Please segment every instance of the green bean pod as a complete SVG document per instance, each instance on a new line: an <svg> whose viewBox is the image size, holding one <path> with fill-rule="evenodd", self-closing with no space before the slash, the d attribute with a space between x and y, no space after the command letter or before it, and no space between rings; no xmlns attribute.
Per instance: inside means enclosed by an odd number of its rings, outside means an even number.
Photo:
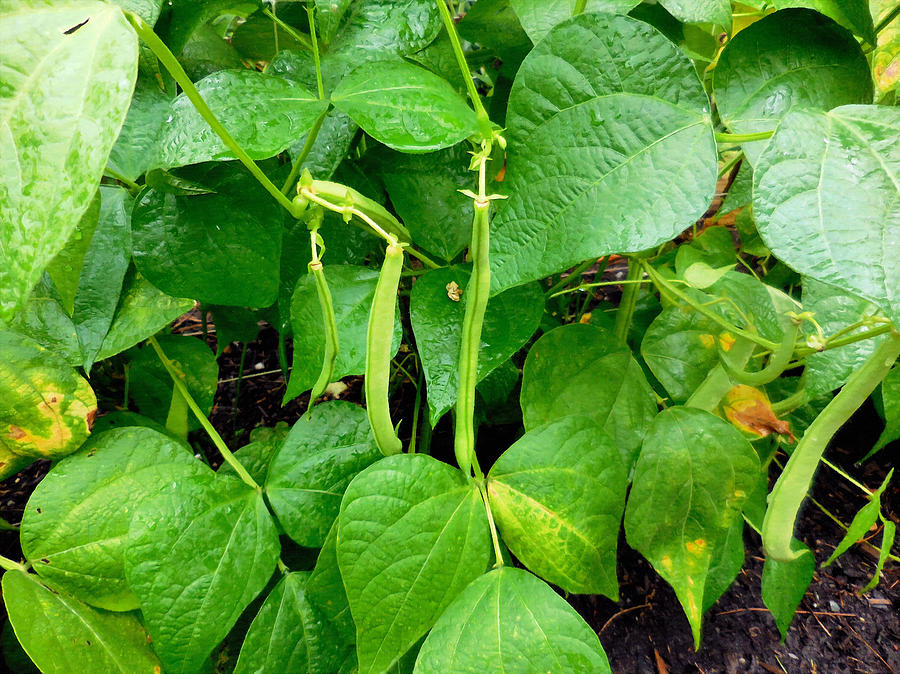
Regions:
<svg viewBox="0 0 900 674"><path fill-rule="evenodd" d="M321 395L332 380L338 351L338 334L331 293L326 280L322 263L319 261L309 263L308 270L314 277L319 302L323 318L323 323L325 331L325 349L323 359L322 368L318 377L312 388L306 414L308 416L317 398Z"/></svg>
<svg viewBox="0 0 900 674"><path fill-rule="evenodd" d="M862 367L855 371L842 389L808 427L768 497L769 503L762 526L762 539L767 556L782 562L790 561L804 554L792 548L793 531L798 512L806 496L822 455L832 437L864 402L888 373L900 354L900 333L892 331L889 336L875 351Z"/></svg>
<svg viewBox="0 0 900 674"><path fill-rule="evenodd" d="M410 242L410 233L385 207L352 188L342 184L323 180L314 180L304 177L299 185L301 189L307 189L316 195L335 204L352 204L355 208L364 213L387 232L403 242Z"/></svg>
<svg viewBox="0 0 900 674"><path fill-rule="evenodd" d="M366 366L364 384L368 418L378 446L384 455L400 454L402 447L391 420L388 397L389 391L390 367L392 355L391 350L397 300L397 293L403 265L404 255L402 247L392 243L387 248L386 255L377 284L369 316L367 335Z"/></svg>
<svg viewBox="0 0 900 674"><path fill-rule="evenodd" d="M768 362L764 368L756 372L749 372L733 362L727 354L719 348L719 356L723 367L733 380L741 384L758 387L770 383L776 379L783 373L790 361L793 354L796 337L798 333L798 324L793 322L785 329L782 340L778 348L772 352Z"/></svg>

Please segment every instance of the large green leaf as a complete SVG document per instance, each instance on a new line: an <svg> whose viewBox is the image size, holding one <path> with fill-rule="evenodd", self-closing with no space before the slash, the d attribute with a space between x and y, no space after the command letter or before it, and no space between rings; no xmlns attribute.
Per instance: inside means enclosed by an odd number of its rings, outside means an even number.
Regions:
<svg viewBox="0 0 900 674"><path fill-rule="evenodd" d="M451 146L477 132L477 123L475 114L460 94L444 79L424 69L402 60L397 59L364 63L344 78L331 96L334 105L349 116L364 130L376 139L394 149L407 152L426 152Z"/></svg>
<svg viewBox="0 0 900 674"><path fill-rule="evenodd" d="M296 422L290 433L272 459L265 482L265 488L267 499L285 532L300 545L313 548L321 547L339 511L344 490L354 476L382 456L374 440L365 410L359 406L345 401L334 401L315 406L309 414Z"/></svg>
<svg viewBox="0 0 900 674"><path fill-rule="evenodd" d="M686 23L711 23L730 28L732 10L730 0L661 0L660 2L674 17Z"/></svg>
<svg viewBox="0 0 900 674"><path fill-rule="evenodd" d="M47 674L68 674L72 672L97 672L129 674L140 672L152 673L160 670L160 664L150 647L148 634L133 614L116 614L94 609L50 585L39 583L37 576L16 570L4 572L2 580L2 594L10 622L22 647L40 669Z"/></svg>
<svg viewBox="0 0 900 674"><path fill-rule="evenodd" d="M467 294L466 290L472 269L467 265L434 270L420 277L412 288L410 299L410 318L425 375L430 421L433 427L451 407L456 404L458 388L458 362ZM479 382L515 354L537 330L544 307L543 293L537 284L530 284L504 292L492 299L485 314L477 372ZM454 300L449 287L453 282L462 292L461 299Z"/></svg>
<svg viewBox="0 0 900 674"><path fill-rule="evenodd" d="M868 458L883 448L889 443L900 438L900 368L894 367L881 383L880 392L885 421L885 427L873 448L867 454L865 458Z"/></svg>
<svg viewBox="0 0 900 674"><path fill-rule="evenodd" d="M355 644L356 631L350 612L349 604L337 560L337 519L327 535L306 585L306 596L322 613L325 617L337 627L342 639L351 646Z"/></svg>
<svg viewBox="0 0 900 674"><path fill-rule="evenodd" d="M132 520L125 556L127 581L139 599L142 613L153 640L155 649L168 672L196 672L214 647L224 638L248 604L262 591L274 570L279 551L277 532L262 495L229 475L211 476L205 474L172 482L155 497L141 503Z"/></svg>
<svg viewBox="0 0 900 674"><path fill-rule="evenodd" d="M363 374L365 369L367 324L379 272L370 268L346 265L324 267L330 290L337 323L339 347L333 375L335 381L345 376ZM293 367L285 396L285 402L310 389L314 383L321 369L325 345L325 332L314 280L311 275L305 275L299 280L291 302L291 320L294 337ZM392 352L399 348L402 330L398 317L395 321Z"/></svg>
<svg viewBox="0 0 900 674"><path fill-rule="evenodd" d="M692 627L695 644L699 648L704 591L713 555L741 514L742 505L751 492L759 472L759 459L748 441L729 423L703 410L673 406L659 414L654 420L648 432L635 468L634 480L625 515L625 529L628 543L644 555L658 572L674 589Z"/></svg>
<svg viewBox="0 0 900 674"><path fill-rule="evenodd" d="M45 271L52 280L55 287L59 294L62 305L70 316L73 312L74 300L83 264L99 222L101 202L101 194L99 188L94 194L89 206L83 213L65 245L47 266Z"/></svg>
<svg viewBox="0 0 900 674"><path fill-rule="evenodd" d="M239 658L234 670L235 674L246 674L252 672L307 672L311 674L332 674L338 671L345 656L337 631L307 599L305 589L309 573L293 572L284 576L269 594L252 623L242 645Z"/></svg>
<svg viewBox="0 0 900 674"><path fill-rule="evenodd" d="M135 505L152 496L164 485L208 470L181 444L149 428L127 427L92 436L77 453L60 461L41 482L30 498L24 512L21 529L22 552L42 577L61 589L92 605L109 610L124 611L138 608L138 600L125 581L124 566L124 549Z"/></svg>
<svg viewBox="0 0 900 674"><path fill-rule="evenodd" d="M517 568L501 567L482 576L470 584L445 611L424 643L417 659L415 673L463 674L499 671L520 674L539 672L591 672L595 674L607 674L611 672L606 655L595 633L566 601L545 584L526 571Z"/></svg>
<svg viewBox="0 0 900 674"><path fill-rule="evenodd" d="M763 602L772 614L783 640L786 636L796 610L802 600L811 581L816 567L815 556L804 543L794 539L792 548L809 554L801 554L797 559L787 562L780 562L771 558L766 558L763 570L761 590Z"/></svg>
<svg viewBox="0 0 900 674"><path fill-rule="evenodd" d="M593 256L646 249L668 240L694 222L706 210L715 192L716 154L707 96L689 59L652 26L628 17L585 13L557 26L527 57L518 72L510 97L507 122L509 140L507 181L509 198L492 225L491 254L493 291L537 279Z"/></svg>
<svg viewBox="0 0 900 674"><path fill-rule="evenodd" d="M470 241L473 212L473 200L458 191L472 187L474 174L468 170L468 158L464 143L453 148L426 154L403 154L387 151L378 156L378 169L396 211L409 230L415 243L447 260L452 260Z"/></svg>
<svg viewBox="0 0 900 674"><path fill-rule="evenodd" d="M801 274L846 289L877 304L896 324L900 324L900 263L896 254L900 229L900 139L900 109L880 106L846 106L827 112L796 110L787 115L760 157L754 176L754 213L761 236L775 255Z"/></svg>
<svg viewBox="0 0 900 674"><path fill-rule="evenodd" d="M108 166L122 176L131 180L135 180L154 165L161 130L169 115L171 105L170 96L160 89L159 83L153 77L141 75L138 78L127 116L117 140L110 153Z"/></svg>
<svg viewBox="0 0 900 674"><path fill-rule="evenodd" d="M874 44L874 31L872 15L867 0L774 0L773 4L779 10L787 8L807 8L815 10L831 18L838 23L864 39L871 44Z"/></svg>
<svg viewBox="0 0 900 674"><path fill-rule="evenodd" d="M71 365L76 367L82 365L81 347L79 343L75 326L70 316L63 307L61 298L48 274L45 273L33 291L24 307L19 311L11 325L11 329L34 340L42 346L62 357Z"/></svg>
<svg viewBox="0 0 900 674"><path fill-rule="evenodd" d="M0 331L0 478L9 475L34 459L43 458L59 459L75 451L88 436L90 423L96 413L97 405L95 396L87 381L60 356L46 349L28 337L9 331Z"/></svg>
<svg viewBox="0 0 900 674"><path fill-rule="evenodd" d="M241 166L222 165L211 168L204 178L204 183L215 189L215 194L183 196L146 188L138 197L132 215L134 258L139 271L152 283L170 295L194 298L206 303L234 306L264 307L273 303L277 295L281 241L282 212L277 203Z"/></svg>
<svg viewBox="0 0 900 674"><path fill-rule="evenodd" d="M877 41L878 45L871 57L872 70L876 88L875 100L879 100L885 94L896 89L900 83L900 22L895 18L891 23L884 27L877 35ZM869 0L872 16L878 26L896 6L895 0Z"/></svg>
<svg viewBox="0 0 900 674"><path fill-rule="evenodd" d="M132 267L126 275L121 295L113 320L95 360L99 361L119 353L152 335L183 314L191 310L194 306L193 300L171 296L162 292L139 274Z"/></svg>
<svg viewBox="0 0 900 674"><path fill-rule="evenodd" d="M329 43L337 31L343 17L352 3L352 0L315 0L316 10L316 26L322 40L325 44Z"/></svg>
<svg viewBox="0 0 900 674"><path fill-rule="evenodd" d="M521 24L532 41L536 43L543 39L550 30L557 24L571 17L577 4L577 0L510 0L510 4L518 17ZM616 14L624 14L639 4L639 0L588 0L585 5L585 12L606 12Z"/></svg>
<svg viewBox="0 0 900 674"><path fill-rule="evenodd" d="M91 200L116 137L125 118L136 75L138 53L137 38L118 7L100 2L71 2L38 7L21 7L0 17L0 44L4 45L3 69L0 78L0 280L0 323L6 323L25 300L48 263L62 249Z"/></svg>
<svg viewBox="0 0 900 674"><path fill-rule="evenodd" d="M218 119L254 160L275 156L303 136L327 107L327 103L294 82L253 70L222 70L206 77L197 83L198 90ZM184 94L180 94L172 103L157 144L158 153L153 165L157 167L173 167L213 160L235 159L233 155Z"/></svg>
<svg viewBox="0 0 900 674"><path fill-rule="evenodd" d="M360 674L387 670L426 633L457 594L484 571L490 558L490 539L484 503L475 485L465 479L461 472L426 455L397 455L381 460L358 475L347 488L338 520L337 556L357 632L357 651Z"/></svg>
<svg viewBox="0 0 900 674"><path fill-rule="evenodd" d="M555 329L541 337L530 350L525 363L520 401L526 430L572 414L580 414L593 418L615 439L625 465L630 470L647 428L657 412L656 397L628 348L618 343L606 330L590 325L574 324Z"/></svg>
<svg viewBox="0 0 900 674"><path fill-rule="evenodd" d="M628 474L614 441L594 420L580 416L568 416L531 430L504 452L490 470L488 484L491 508L504 542L522 563L537 575L571 593L605 594L617 602L616 550L628 479Z"/></svg>
<svg viewBox="0 0 900 674"><path fill-rule="evenodd" d="M760 20L738 33L723 50L713 74L715 100L722 119L731 132L752 133L773 130L792 107L801 107L827 110L841 105L855 103L868 103L872 101L872 83L867 63L859 45L849 32L813 11L799 9L777 12ZM753 142L744 145L745 154L755 166L765 143Z"/></svg>

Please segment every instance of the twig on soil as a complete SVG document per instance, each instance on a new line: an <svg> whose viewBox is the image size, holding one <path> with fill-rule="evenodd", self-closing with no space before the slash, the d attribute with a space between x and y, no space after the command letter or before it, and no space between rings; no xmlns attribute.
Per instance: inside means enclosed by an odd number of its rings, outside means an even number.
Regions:
<svg viewBox="0 0 900 674"><path fill-rule="evenodd" d="M887 668L892 674L896 674L896 670L863 638L845 621L843 621L846 627L878 658Z"/></svg>
<svg viewBox="0 0 900 674"><path fill-rule="evenodd" d="M634 611L646 608L650 608L652 606L648 603L635 606L624 609L618 612L609 618L604 624L598 632L598 635L602 634L605 629L616 619L621 616Z"/></svg>

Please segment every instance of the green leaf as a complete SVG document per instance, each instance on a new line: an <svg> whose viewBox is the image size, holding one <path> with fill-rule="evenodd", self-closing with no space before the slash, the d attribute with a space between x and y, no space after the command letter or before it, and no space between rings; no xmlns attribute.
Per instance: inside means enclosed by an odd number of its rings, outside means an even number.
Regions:
<svg viewBox="0 0 900 674"><path fill-rule="evenodd" d="M804 311L811 311L826 337L836 333L878 312L877 308L865 300L846 293L843 289L822 283L812 278L804 278L802 284L802 302ZM844 385L852 373L866 361L885 337L874 337L807 356L805 371L805 385L810 397L828 394ZM807 335L818 335L815 327L806 322L803 327Z"/></svg>
<svg viewBox="0 0 900 674"><path fill-rule="evenodd" d="M102 198L99 221L84 259L74 300L73 321L81 347L83 368L89 372L111 326L131 259L130 216L133 200L125 189L114 187L102 187L100 191Z"/></svg>
<svg viewBox="0 0 900 674"><path fill-rule="evenodd" d="M716 269L727 267L734 268L736 256L731 231L726 227L719 226L708 228L698 236L678 247L676 253L675 267L678 274L684 278L688 269L694 264L701 262ZM707 285L712 285L717 278Z"/></svg>
<svg viewBox="0 0 900 674"><path fill-rule="evenodd" d="M471 237L473 200L458 191L472 187L473 174L468 170L468 158L464 144L434 153L412 155L386 151L378 156L378 169L396 212L409 229L415 243L447 260L451 260L466 247Z"/></svg>
<svg viewBox="0 0 900 674"><path fill-rule="evenodd" d="M27 297L46 266L64 246L87 208L98 184L110 150L124 120L135 81L138 55L137 38L118 7L102 2L76 2L21 9L0 16L0 41L4 46L4 63L0 86L0 213L0 324L8 322Z"/></svg>
<svg viewBox="0 0 900 674"><path fill-rule="evenodd" d="M508 199L492 224L491 253L493 292L553 273L591 257L643 250L671 239L701 216L713 198L716 179L716 154L708 100L690 60L650 25L628 17L584 13L555 27L523 62L511 91L507 119L509 143L507 181Z"/></svg>
<svg viewBox="0 0 900 674"><path fill-rule="evenodd" d="M661 4L675 17L679 20L686 23L712 23L727 28L731 28L732 18L731 0L661 0Z"/></svg>
<svg viewBox="0 0 900 674"><path fill-rule="evenodd" d="M344 77L332 94L331 99L336 108L344 112L366 132L389 147L403 152L426 152L451 146L478 131L475 114L463 98L447 81L424 69L401 60L366 62Z"/></svg>
<svg viewBox="0 0 900 674"><path fill-rule="evenodd" d="M428 456L400 454L383 459L358 475L346 490L338 520L337 555L353 618L357 628L357 651L360 673L378 672L389 668L426 633L457 594L484 571L490 558L490 540L484 502L474 484L466 480L461 472Z"/></svg>
<svg viewBox="0 0 900 674"><path fill-rule="evenodd" d="M21 541L23 553L43 579L53 582L55 586L94 606L113 611L126 611L138 608L138 600L125 581L124 566L124 550L135 505L152 496L167 483L208 471L183 444L149 428L125 427L92 436L77 453L60 461L40 483L29 499L23 515L21 530Z"/></svg>
<svg viewBox="0 0 900 674"><path fill-rule="evenodd" d="M90 422L96 413L97 401L89 383L61 357L27 337L10 331L0 331L0 476L5 477L22 467L22 460L44 458L59 459L75 451L88 436ZM19 463L13 471L13 463Z"/></svg>
<svg viewBox="0 0 900 674"><path fill-rule="evenodd" d="M366 338L368 319L378 277L378 271L370 268L346 265L328 266L324 270L332 297L338 331L339 347L333 375L335 381L349 375L362 375L365 370ZM308 273L298 281L291 303L291 320L294 338L293 366L284 401L285 403L311 388L320 373L324 350L324 327L314 280ZM402 333L399 317L395 322L392 353L399 347Z"/></svg>
<svg viewBox="0 0 900 674"><path fill-rule="evenodd" d="M523 28L534 43L538 43L556 25L572 17L578 0L510 0L510 4L518 17ZM639 0L588 0L585 5L585 12L606 12L614 14L625 14L639 4Z"/></svg>
<svg viewBox="0 0 900 674"><path fill-rule="evenodd" d="M316 27L320 36L322 41L327 45L331 41L337 31L342 19L352 3L352 0L315 0L316 12Z"/></svg>
<svg viewBox="0 0 900 674"><path fill-rule="evenodd" d="M880 106L846 106L827 112L795 110L785 118L758 161L754 177L754 210L760 235L776 256L799 273L845 289L877 304L895 324L900 324L900 270L890 244L900 224L900 201L896 197L900 184L900 109Z"/></svg>
<svg viewBox="0 0 900 674"><path fill-rule="evenodd" d="M97 361L116 355L152 335L195 306L193 300L175 297L163 293L140 275L132 267L126 275L121 295L111 326L95 359Z"/></svg>
<svg viewBox="0 0 900 674"><path fill-rule="evenodd" d="M570 415L529 431L501 455L490 470L488 484L491 509L505 544L528 569L567 592L583 594L605 594L617 602L616 549L620 525L624 509L628 475L614 441L594 420Z"/></svg>
<svg viewBox="0 0 900 674"><path fill-rule="evenodd" d="M152 283L170 295L195 298L205 303L233 306L265 307L274 302L278 288L282 214L279 206L245 169L232 165L212 166L204 181L216 190L215 194L181 196L147 188L138 196L132 215L134 258L139 271Z"/></svg>
<svg viewBox="0 0 900 674"><path fill-rule="evenodd" d="M254 160L274 156L294 143L310 129L318 116L327 108L327 103L294 82L253 70L245 69L219 71L197 82L197 89L218 119ZM185 95L181 94L172 103L157 144L158 152L153 167L167 168L213 160L226 160L235 158Z"/></svg>
<svg viewBox="0 0 900 674"><path fill-rule="evenodd" d="M159 344L167 356L183 375L183 380L192 396L204 414L209 414L212 408L218 380L218 363L208 345L198 338L182 335L163 335L158 338ZM130 363L130 394L142 414L165 425L175 390L171 377L153 348L146 346L133 354ZM197 429L199 425L195 418L190 418L190 428Z"/></svg>
<svg viewBox="0 0 900 674"><path fill-rule="evenodd" d="M246 346L250 342L255 341L260 331L259 316L252 311L241 307L231 307L211 306L210 310L212 314L216 337L216 358L222 355L227 347L233 343L240 343Z"/></svg>
<svg viewBox="0 0 900 674"><path fill-rule="evenodd" d="M282 445L273 456L265 482L265 490L268 502L286 533L301 546L316 548L321 547L339 511L343 492L354 476L382 456L373 438L365 410L360 406L344 401L334 401L321 404L313 408L309 414L296 422Z"/></svg>
<svg viewBox="0 0 900 674"><path fill-rule="evenodd" d="M132 521L125 556L127 581L137 596L156 651L168 672L196 672L215 646L224 638L248 604L262 591L272 574L279 552L277 532L262 496L234 478L225 475L213 477L206 474L171 482L158 496L139 505Z"/></svg>
<svg viewBox="0 0 900 674"><path fill-rule="evenodd" d="M876 88L875 101L879 100L886 94L896 89L900 83L900 23L895 19L878 33L877 38L878 45L871 57L872 70ZM875 25L880 25L882 21L886 19L889 13L895 6L895 0L869 0L871 12Z"/></svg>
<svg viewBox="0 0 900 674"><path fill-rule="evenodd" d="M744 522L743 518L735 518L731 526L712 554L704 588L703 601L703 609L704 613L728 590L743 567L745 560L745 550L743 540Z"/></svg>
<svg viewBox="0 0 900 674"><path fill-rule="evenodd" d="M61 303L67 314L71 316L74 306L74 300L85 256L90 246L99 221L101 202L101 194L98 188L65 245L47 266L46 270L60 296Z"/></svg>
<svg viewBox="0 0 900 674"><path fill-rule="evenodd" d="M129 674L136 672L152 672L161 670L160 664L150 647L147 633L134 615L110 613L92 608L48 584L42 584L34 575L15 570L5 572L2 579L2 593L7 612L17 638L29 656L45 674L67 674L71 672L103 672Z"/></svg>
<svg viewBox="0 0 900 674"><path fill-rule="evenodd" d="M335 629L308 600L305 590L309 573L295 572L284 576L269 594L246 635L234 670L235 674L245 674L249 672L307 672L311 674L332 674L338 670L345 656Z"/></svg>
<svg viewBox="0 0 900 674"><path fill-rule="evenodd" d="M615 439L625 466L630 470L646 431L657 411L656 397L628 348L620 344L605 330L591 325L573 324L554 329L540 338L529 351L524 366L521 401L525 429L529 430L559 418L580 413L595 420Z"/></svg>
<svg viewBox="0 0 900 674"><path fill-rule="evenodd" d="M349 604L337 560L337 520L328 533L306 585L306 596L338 630L343 641L351 646L355 646L355 627L350 612ZM355 666L355 647L353 655Z"/></svg>
<svg viewBox="0 0 900 674"><path fill-rule="evenodd" d="M10 326L13 330L30 338L51 351L62 357L72 366L80 366L82 362L81 347L78 340L75 326L70 316L62 306L62 301L49 275L45 273L33 291L27 303L19 312Z"/></svg>
<svg viewBox="0 0 900 674"><path fill-rule="evenodd" d="M635 470L633 485L625 514L625 530L628 543L644 555L662 577L673 587L691 624L695 647L699 647L705 588L713 556L741 513L742 505L754 487L759 469L759 461L754 450L735 428L725 421L699 409L672 407L658 414L647 433Z"/></svg>
<svg viewBox="0 0 900 674"><path fill-rule="evenodd" d="M811 581L816 567L815 556L805 544L795 539L791 548L807 553L790 562L782 562L766 557L762 575L762 600L773 616L784 641L796 610L802 600Z"/></svg>
<svg viewBox="0 0 900 674"><path fill-rule="evenodd" d="M891 552L896 533L896 524L890 520L884 519L881 545L878 559L872 579L860 591L861 594L866 593L877 586L885 564Z"/></svg>
<svg viewBox="0 0 900 674"><path fill-rule="evenodd" d="M142 74L138 79L124 124L116 142L111 151L107 165L118 174L130 180L135 180L152 167L157 150L158 141L162 127L169 115L171 98L160 87L156 79Z"/></svg>
<svg viewBox="0 0 900 674"><path fill-rule="evenodd" d="M467 265L433 270L420 277L413 287L410 297L410 318L425 374L430 423L433 427L447 411L456 404L458 388L458 359L462 336L462 327L467 297L466 290L472 268ZM503 293L492 299L485 314L478 365L478 381L482 380L519 350L537 330L544 306L543 294L538 284L529 284ZM452 300L448 286L454 282L462 292L461 301Z"/></svg>
<svg viewBox="0 0 900 674"><path fill-rule="evenodd" d="M791 109L797 107L825 110L850 103L870 103L872 99L872 83L865 57L853 36L830 20L810 10L787 10L767 16L741 31L726 45L713 72L713 84L716 103L722 119L730 131L740 134L773 130ZM744 152L755 168L766 142L751 142L743 145Z"/></svg>
<svg viewBox="0 0 900 674"><path fill-rule="evenodd" d="M545 584L526 571L509 567L501 567L483 575L468 586L445 611L424 643L417 659L415 673L467 674L471 672L589 672L604 674L611 672L606 655L595 633L566 601Z"/></svg>
<svg viewBox="0 0 900 674"><path fill-rule="evenodd" d="M870 44L875 43L873 21L867 0L774 0L774 6L779 10L787 8L807 8L815 10L829 17L855 34L863 38Z"/></svg>
<svg viewBox="0 0 900 674"><path fill-rule="evenodd" d="M858 542L862 540L865 535L877 521L881 507L881 497L891 479L893 470L891 470L879 488L871 494L870 501L857 512L847 529L846 533L827 560L823 563L822 567L826 568Z"/></svg>
<svg viewBox="0 0 900 674"><path fill-rule="evenodd" d="M863 459L866 460L890 443L900 438L900 368L894 367L881 383L880 394L884 412L885 426L875 445Z"/></svg>

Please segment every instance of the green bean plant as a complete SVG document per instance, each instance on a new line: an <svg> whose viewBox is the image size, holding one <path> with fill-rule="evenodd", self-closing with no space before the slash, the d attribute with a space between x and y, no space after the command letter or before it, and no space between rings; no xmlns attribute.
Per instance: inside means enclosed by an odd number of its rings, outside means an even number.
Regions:
<svg viewBox="0 0 900 674"><path fill-rule="evenodd" d="M2 593L12 633L5 652L46 672L611 672L597 635L563 597L570 593L618 597L617 547L621 534L674 589L699 649L703 617L744 566L745 526L760 534L766 557L760 593L784 636L818 562L829 565L879 523L877 580L891 553L896 526L879 502L888 484L864 485L823 456L835 434L871 395L885 420L885 431L862 461L900 437L900 107L900 9L892 1L551 0L115 0L2 1L0 21L0 477L10 477L42 458L53 464L24 507L15 558L2 557ZM263 320L277 330L285 403L304 395L305 413L290 427L257 428L246 438L209 422L224 345L253 341ZM796 522L821 464L859 488L867 500L831 558L817 561ZM171 323L196 307L214 322L219 354ZM333 382L362 375L364 404L335 399ZM202 435L215 445L212 470L197 442ZM626 278L603 277L608 265L625 262ZM446 453L432 430L446 417Z"/></svg>

